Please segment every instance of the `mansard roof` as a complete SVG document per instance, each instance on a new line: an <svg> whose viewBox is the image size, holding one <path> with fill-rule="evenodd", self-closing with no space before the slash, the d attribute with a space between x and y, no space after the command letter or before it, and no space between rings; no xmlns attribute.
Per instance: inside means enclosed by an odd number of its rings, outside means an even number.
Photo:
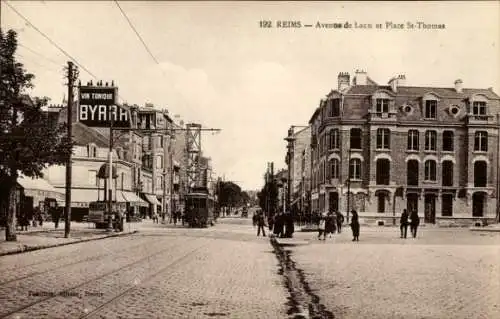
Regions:
<svg viewBox="0 0 500 319"><path fill-rule="evenodd" d="M469 97L475 94L483 94L489 99L500 99L500 97L496 93L489 89L482 89L464 88L461 93L456 92L455 88L426 87L404 86L398 86L396 95L402 95L407 96L420 97L428 93L432 92L440 96L447 98L464 98ZM371 95L378 90L386 90L391 91L391 86L362 85L357 85L349 88L345 95Z"/></svg>
<svg viewBox="0 0 500 319"><path fill-rule="evenodd" d="M93 143L99 147L108 147L108 139L98 131L79 122L72 123L72 130L73 140L76 145L84 146Z"/></svg>

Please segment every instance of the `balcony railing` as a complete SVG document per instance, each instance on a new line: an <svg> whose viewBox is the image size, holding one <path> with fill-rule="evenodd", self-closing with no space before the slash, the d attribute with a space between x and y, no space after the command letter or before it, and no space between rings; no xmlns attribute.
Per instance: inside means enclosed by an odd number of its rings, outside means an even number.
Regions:
<svg viewBox="0 0 500 319"><path fill-rule="evenodd" d="M488 124L493 124L494 122L494 117L493 115L477 114L468 114L467 117L467 121L468 123L481 124L479 123Z"/></svg>

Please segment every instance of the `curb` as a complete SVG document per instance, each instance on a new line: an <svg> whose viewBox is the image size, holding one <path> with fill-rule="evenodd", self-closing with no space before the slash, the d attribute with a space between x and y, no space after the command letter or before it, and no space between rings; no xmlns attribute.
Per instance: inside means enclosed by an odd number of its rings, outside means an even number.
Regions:
<svg viewBox="0 0 500 319"><path fill-rule="evenodd" d="M108 238L118 237L131 235L139 232L138 229L130 232L113 234L107 235L101 237L85 239L77 240L69 242L54 244L45 245L37 246L28 246L24 245L16 250L0 253L0 257L3 256L18 254L39 250L44 249L57 247L86 242L99 240L103 239Z"/></svg>
<svg viewBox="0 0 500 319"><path fill-rule="evenodd" d="M500 228L479 228L473 227L475 228L469 228L470 231L483 232L500 232Z"/></svg>

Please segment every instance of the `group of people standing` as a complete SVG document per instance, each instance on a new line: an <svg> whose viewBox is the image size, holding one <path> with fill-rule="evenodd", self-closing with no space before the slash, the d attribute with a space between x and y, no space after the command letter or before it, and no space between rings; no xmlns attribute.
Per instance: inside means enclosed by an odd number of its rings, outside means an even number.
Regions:
<svg viewBox="0 0 500 319"><path fill-rule="evenodd" d="M401 216L400 220L400 224L401 238L407 238L407 233L408 225L410 225L410 231L413 238L416 238L417 234L417 230L420 223L420 216L419 218L418 213L416 210L409 214L408 213L406 209L404 209Z"/></svg>
<svg viewBox="0 0 500 319"><path fill-rule="evenodd" d="M338 211L334 212L336 213L330 212L326 215L320 215L319 219L318 230L318 239L321 240L321 239L325 240L327 234L330 236L336 232L339 234L341 233L342 226L345 220L343 215ZM360 227L358 214L354 209L350 212L352 216L350 226L352 231L353 237L353 241L359 241L359 235Z"/></svg>
<svg viewBox="0 0 500 319"><path fill-rule="evenodd" d="M294 231L294 222L292 214L288 213L279 212L273 216L268 216L267 220L269 231L277 237L286 238L292 238ZM261 230L264 237L266 236L264 228L266 224L266 219L263 212L261 211L254 215L253 222L254 226L258 226L257 236L260 236Z"/></svg>

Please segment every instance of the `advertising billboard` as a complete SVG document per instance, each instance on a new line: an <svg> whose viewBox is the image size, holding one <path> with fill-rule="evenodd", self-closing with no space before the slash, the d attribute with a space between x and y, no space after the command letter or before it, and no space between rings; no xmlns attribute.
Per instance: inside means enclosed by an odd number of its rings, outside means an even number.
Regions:
<svg viewBox="0 0 500 319"><path fill-rule="evenodd" d="M79 91L78 116L78 121L90 127L108 127L112 126L118 128L130 128L130 112L127 108L117 105L116 101L118 89L116 87L88 86L80 86Z"/></svg>

